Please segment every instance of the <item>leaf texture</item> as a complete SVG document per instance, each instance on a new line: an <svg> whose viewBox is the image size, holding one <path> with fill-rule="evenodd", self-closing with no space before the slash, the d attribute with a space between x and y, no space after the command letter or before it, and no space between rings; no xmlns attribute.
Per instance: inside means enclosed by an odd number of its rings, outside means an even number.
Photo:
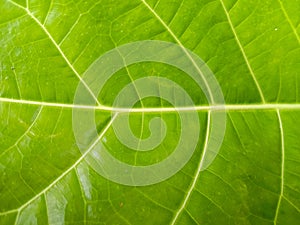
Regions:
<svg viewBox="0 0 300 225"><path fill-rule="evenodd" d="M300 219L300 143L299 139L300 113L300 94L298 90L300 70L300 0L271 0L267 1L249 0L153 0L114 1L28 0L1 0L0 5L0 119L0 224L209 224L297 224ZM90 153L89 149L83 154L77 146L72 127L72 109L79 106L73 104L76 89L84 73L95 60L106 52L124 44L144 40L158 40L172 42L192 51L204 60L216 77L224 95L227 118L225 136L219 153L211 165L205 170L201 170L201 160L210 128L209 119L214 107L209 105L203 93L183 71L161 63L148 62L131 65L120 70L107 82L97 99L101 106L83 106L81 110L94 110L99 142L103 143L114 157L129 164L138 166L152 164L167 158L176 145L180 134L179 115L170 109L167 101L155 98L143 99L135 105L136 112L130 115L130 123L133 133L142 140L150 135L148 124L153 117L160 116L168 125L168 133L160 146L148 153L133 151L119 141L111 127L115 118L111 115L113 101L124 86L141 77L155 76L171 78L187 91L195 103L199 118L200 135L196 150L188 163L175 175L160 183L142 187L127 186L115 183L99 175L84 159ZM87 132L86 141L91 138Z"/></svg>

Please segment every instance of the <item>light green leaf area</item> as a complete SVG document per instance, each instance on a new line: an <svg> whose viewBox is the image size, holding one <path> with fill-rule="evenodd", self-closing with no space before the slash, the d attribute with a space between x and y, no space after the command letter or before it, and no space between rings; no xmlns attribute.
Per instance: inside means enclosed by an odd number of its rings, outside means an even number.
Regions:
<svg viewBox="0 0 300 225"><path fill-rule="evenodd" d="M300 93L298 89L300 82L300 0L165 0L127 1L119 0L83 1L61 0L0 0L0 205L0 225L17 224L107 224L111 225L126 224L146 225L171 224L231 225L298 224L300 220ZM85 157L78 148L72 129L72 111L74 94L83 74L95 60L109 50L127 43L143 40L161 40L175 43L192 51L204 60L216 77L224 95L227 116L225 136L219 152L212 164L205 170L199 170L210 128L209 118L211 110L203 93L191 78L179 69L159 63L151 62L138 63L122 69L113 75L98 96L98 100L109 109L118 93L126 85L139 78L147 76L165 77L174 81L187 91L197 107L199 117L200 135L196 150L187 164L176 174L163 182L148 186L134 187L115 183L101 176L85 161ZM169 107L169 103L158 98L144 98L133 107L141 110L130 115L130 127L137 138L144 139L150 135L149 122L153 117L159 116L165 121L168 131L161 145L149 152L138 152L123 145L117 138L111 125L112 116L111 111L100 107L95 110L96 127L102 142L114 157L128 164L142 166L156 163L168 157L177 145L181 127L178 112L163 111ZM152 113L148 108L163 109ZM91 138L87 132L87 141Z"/></svg>

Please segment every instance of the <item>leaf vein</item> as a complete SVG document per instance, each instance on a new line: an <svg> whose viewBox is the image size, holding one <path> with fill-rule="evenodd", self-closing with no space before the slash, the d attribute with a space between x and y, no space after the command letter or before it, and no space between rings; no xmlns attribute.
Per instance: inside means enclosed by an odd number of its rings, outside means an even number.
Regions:
<svg viewBox="0 0 300 225"><path fill-rule="evenodd" d="M101 105L97 98L89 87L85 82L77 71L66 56L60 47L57 43L44 25L31 13L28 7L28 4L26 8L19 4L11 0L8 1L10 2L17 7L18 7L26 11L29 17L30 16L44 32L45 33L56 48L69 67L77 77L82 83L89 92L93 98L94 98L96 103L99 105Z"/></svg>
<svg viewBox="0 0 300 225"><path fill-rule="evenodd" d="M280 133L281 139L281 175L280 192L279 198L278 200L275 214L274 221L274 225L276 225L278 220L278 216L280 211L280 207L282 199L284 192L284 170L285 156L284 139L284 135L282 121L280 113L280 112L277 108L277 113L279 124Z"/></svg>
<svg viewBox="0 0 300 225"><path fill-rule="evenodd" d="M86 157L99 141L100 141L107 131L111 126L113 122L116 118L118 115L118 113L116 113L105 127L101 133L97 138L90 146L80 157L75 163L66 170L58 177L45 188L40 192L32 198L22 205L19 208L10 210L5 212L1 212L0 215L4 215L15 212L19 212L34 201L35 200L45 193L50 189L58 182L64 177L71 171Z"/></svg>
<svg viewBox="0 0 300 225"><path fill-rule="evenodd" d="M300 42L300 37L297 31L295 26L293 24L284 6L283 5L282 1L280 0L278 0L278 1L280 5L280 7L290 26L298 41L299 44Z"/></svg>
<svg viewBox="0 0 300 225"><path fill-rule="evenodd" d="M189 200L199 178L199 177L206 154L209 137L211 112L209 110L208 115L206 131L206 136L202 154L201 155L197 169L197 170L191 184L185 197L181 205L172 220L171 225L174 225L182 212L188 203Z"/></svg>
<svg viewBox="0 0 300 225"><path fill-rule="evenodd" d="M262 91L257 79L256 78L254 74L254 72L251 66L247 56L243 47L238 37L234 27L230 18L230 16L227 10L223 1L224 0L220 0L220 2L224 11L229 24L234 36L237 43L240 49L247 66L252 77L259 92L259 94L263 103L265 103L265 99Z"/></svg>

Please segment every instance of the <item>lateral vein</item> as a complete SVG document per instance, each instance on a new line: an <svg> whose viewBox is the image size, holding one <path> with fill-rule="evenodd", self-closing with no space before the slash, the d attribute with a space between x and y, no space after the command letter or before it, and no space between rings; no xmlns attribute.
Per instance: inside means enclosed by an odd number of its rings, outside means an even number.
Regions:
<svg viewBox="0 0 300 225"><path fill-rule="evenodd" d="M209 97L212 103L214 103L214 100L212 92L201 70L190 54L183 45L179 39L171 29L156 12L145 0L141 0L143 3L150 11L155 17L165 28L174 39L181 48L186 55L191 61L193 65L196 69L200 76L201 76L206 87L207 88Z"/></svg>
<svg viewBox="0 0 300 225"><path fill-rule="evenodd" d="M208 141L209 140L210 124L211 113L209 110L208 115L208 117L206 135L203 151L201 156L197 170L192 182L184 199L180 207L174 217L170 225L174 225L176 222L178 218L186 206L195 187L199 177L201 170L205 157L207 151Z"/></svg>
<svg viewBox="0 0 300 225"><path fill-rule="evenodd" d="M111 126L113 122L116 118L118 115L118 113L115 113L114 115L101 133L97 138L90 146L87 150L87 151L83 153L77 161L64 172L52 182L49 185L36 195L21 206L19 208L10 210L5 212L1 212L0 215L4 215L12 213L17 212L19 213L20 211L31 203L39 197L45 193L51 188L64 177L80 163L90 152L95 146L103 137L107 131Z"/></svg>
<svg viewBox="0 0 300 225"><path fill-rule="evenodd" d="M28 7L28 3L26 8L19 4L11 0L8 1L12 3L12 4L26 11L26 12L38 25L44 32L45 33L56 48L69 67L74 73L80 81L85 87L94 99L98 105L101 105L97 98L89 87L85 82L77 71L68 59L60 47L56 42L52 36L46 28L30 11Z"/></svg>
<svg viewBox="0 0 300 225"><path fill-rule="evenodd" d="M266 102L262 91L257 79L256 78L254 74L254 72L251 66L247 56L243 47L239 39L238 38L237 34L231 20L228 12L223 1L224 0L220 0L220 2L224 11L231 29L234 35L234 37L240 49L247 66L252 77L259 92L260 97L261 97L263 103L265 103Z"/></svg>
<svg viewBox="0 0 300 225"><path fill-rule="evenodd" d="M284 139L284 135L282 121L279 109L276 110L277 113L279 124L281 140L281 176L280 193L279 198L277 204L274 220L274 225L276 225L278 220L279 210L280 212L280 207L284 192L284 177L285 153Z"/></svg>
<svg viewBox="0 0 300 225"><path fill-rule="evenodd" d="M278 0L279 3L282 11L283 11L284 15L286 18L290 26L298 41L299 44L300 42L300 37L295 26L293 24L288 14L287 13L287 12L281 0Z"/></svg>

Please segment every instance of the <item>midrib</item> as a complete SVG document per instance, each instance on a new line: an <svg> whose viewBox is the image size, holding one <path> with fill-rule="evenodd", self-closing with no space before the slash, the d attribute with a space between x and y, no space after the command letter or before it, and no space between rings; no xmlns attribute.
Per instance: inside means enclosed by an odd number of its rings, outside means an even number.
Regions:
<svg viewBox="0 0 300 225"><path fill-rule="evenodd" d="M33 105L50 107L67 108L71 108L97 110L108 111L122 113L126 113L130 112L134 113L168 112L191 111L231 111L264 110L287 110L300 109L300 103L276 103L254 104L235 104L213 105L203 105L193 106L171 107L162 107L140 108L123 108L107 106L102 105L98 106L86 105L79 105L64 103L56 103L39 101L25 100L14 99L8 98L4 98L0 97L0 102L20 104Z"/></svg>

